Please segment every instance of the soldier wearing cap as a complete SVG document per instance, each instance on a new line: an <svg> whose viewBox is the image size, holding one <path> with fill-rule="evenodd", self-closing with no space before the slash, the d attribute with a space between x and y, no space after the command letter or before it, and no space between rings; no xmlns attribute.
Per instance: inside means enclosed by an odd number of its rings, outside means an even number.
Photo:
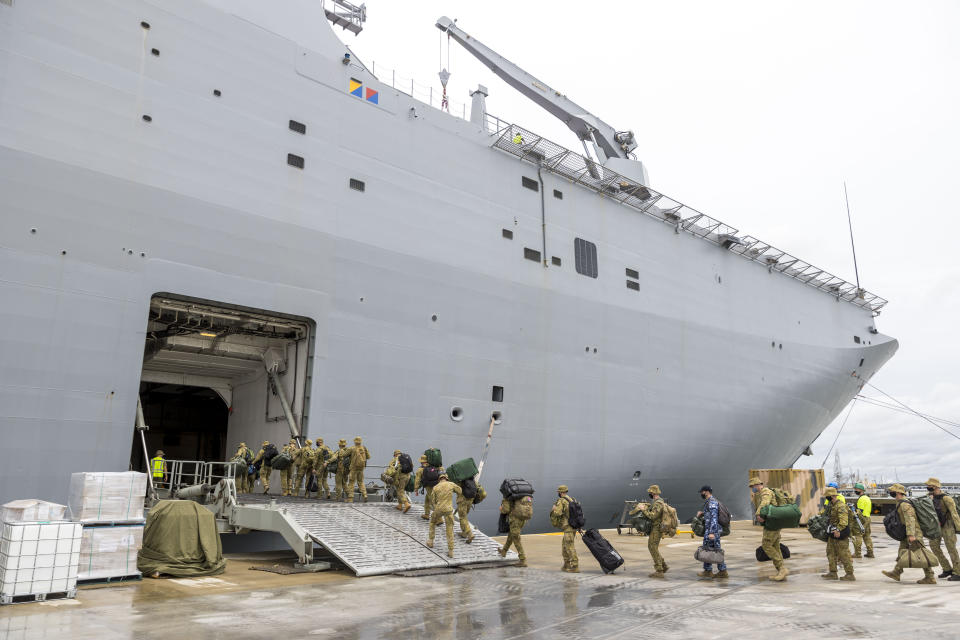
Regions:
<svg viewBox="0 0 960 640"><path fill-rule="evenodd" d="M270 477L272 470L268 462L264 457L266 448L271 442L264 440L261 447L253 462L255 465L259 462L260 463L259 472L260 481L264 489L263 493L265 494L269 492Z"/></svg>
<svg viewBox="0 0 960 640"><path fill-rule="evenodd" d="M930 477L926 483L927 491L932 497L937 514L941 529L941 537L930 539L930 545L931 549L938 559L943 572L937 577L946 578L950 581L960 581L960 557L958 557L956 532L960 527L960 517L954 498L943 493L940 481L936 478ZM942 541L950 557L951 562L948 562L941 548Z"/></svg>
<svg viewBox="0 0 960 640"><path fill-rule="evenodd" d="M367 491L364 482L364 470L370 457L370 453L366 446L362 444L362 438L358 436L354 438L354 445L348 449L349 453L349 473L346 490L346 502L353 502L354 494L354 486L356 486L361 495L364 503L368 501Z"/></svg>
<svg viewBox="0 0 960 640"><path fill-rule="evenodd" d="M280 470L281 480L282 496L292 496L293 480L295 474L296 456L299 447L295 439L291 439L282 449L282 452L290 456L293 462L285 468Z"/></svg>
<svg viewBox="0 0 960 640"><path fill-rule="evenodd" d="M424 519L429 520L432 507L432 492L435 487L425 486L422 483L422 477L424 470L429 467L428 461L426 455L421 455L419 459L421 467L415 471L415 479L414 490L418 491L422 488L425 494L424 503L424 513L420 516Z"/></svg>
<svg viewBox="0 0 960 640"><path fill-rule="evenodd" d="M240 442L236 452L232 459L239 459L243 462L236 463L235 476L236 489L238 494L249 493L252 489L252 480L249 471L249 461L253 459L253 454L247 446L245 442Z"/></svg>
<svg viewBox="0 0 960 640"><path fill-rule="evenodd" d="M331 499L331 494L326 466L331 460L334 454L332 450L324 444L323 438L317 438L315 443L316 447L314 454L314 472L317 476L318 480L318 498L323 497L327 499Z"/></svg>
<svg viewBox="0 0 960 640"><path fill-rule="evenodd" d="M345 487L348 475L347 459L348 453L346 439L339 439L338 444L338 450L334 452L329 461L336 463L335 480L335 499L339 501L343 500L345 496Z"/></svg>
<svg viewBox="0 0 960 640"><path fill-rule="evenodd" d="M721 549L722 528L719 521L720 513L720 502L712 495L712 487L708 485L703 485L700 490L700 496L704 501L703 508L697 515L703 517L704 526L703 547L710 549ZM712 571L712 564L703 562L703 571L698 573L698 577L709 578L715 577ZM728 578L729 576L725 562L718 563L716 578Z"/></svg>
<svg viewBox="0 0 960 640"><path fill-rule="evenodd" d="M778 573L771 577L772 581L784 581L789 573L784 564L780 548L780 531L764 529L762 534L761 545L763 550L772 561ZM755 507L755 518L762 523L764 519L760 514L763 508L776 502L775 495L771 489L765 487L759 477L754 476L749 479L748 484L752 493L752 500Z"/></svg>
<svg viewBox="0 0 960 640"><path fill-rule="evenodd" d="M660 495L661 491L659 486L655 484L648 487L648 495L651 500L651 503L639 503L630 513L636 514L643 510L644 515L652 524L651 532L648 536L648 550L653 561L654 571L649 577L662 579L669 568L659 551L659 545L662 538L661 525L664 514L664 502Z"/></svg>
<svg viewBox="0 0 960 640"><path fill-rule="evenodd" d="M551 510L551 520L555 526L563 531L562 547L561 545L563 564L561 570L565 572L579 573L579 562L575 547L576 530L569 524L569 505L573 498L568 495L568 485L559 485L557 488L558 498Z"/></svg>
<svg viewBox="0 0 960 640"><path fill-rule="evenodd" d="M902 484L896 483L887 488L890 496L896 499L896 509L899 520L904 526L906 531L906 537L899 542L898 555L898 562L892 571L882 571L883 575L899 582L904 569L899 562L900 554L906 550L914 550L923 546L922 538L923 534L917 520L916 513L913 506L907 499L907 490ZM935 574L931 568L924 568L924 578L916 582L919 584L936 584Z"/></svg>
<svg viewBox="0 0 960 640"><path fill-rule="evenodd" d="M411 508L411 502L406 493L406 486L409 480L410 474L402 472L399 458L404 453L400 450L395 450L393 459L390 465L395 471L393 475L395 491L397 499L397 509L405 513Z"/></svg>
<svg viewBox="0 0 960 640"><path fill-rule="evenodd" d="M312 447L313 441L309 439L305 439L303 447L296 450L294 454L294 462L296 465L296 474L293 487L293 495L299 496L301 487L305 484L305 497L309 498L311 493L310 489L311 479L313 472L315 453Z"/></svg>
<svg viewBox="0 0 960 640"><path fill-rule="evenodd" d="M167 474L167 469L166 462L164 458L165 454L163 450L158 449L155 453L155 457L150 460L150 467L154 486L162 483L166 480Z"/></svg>
<svg viewBox="0 0 960 640"><path fill-rule="evenodd" d="M848 509L844 501L841 501L836 487L828 486L824 493L828 503L824 510L827 515L829 523L829 535L826 545L826 553L828 561L828 572L820 576L825 579L838 579L837 565L838 561L844 566L845 575L840 580L855 581L852 561L850 556L849 545L846 539L849 535L849 516Z"/></svg>
<svg viewBox="0 0 960 640"><path fill-rule="evenodd" d="M462 490L457 484L450 482L446 473L441 473L439 482L433 487L432 497L434 509L430 520L427 546L432 548L434 544L435 530L437 525L444 521L448 546L448 557L454 558L454 546L453 495L462 496Z"/></svg>
<svg viewBox="0 0 960 640"><path fill-rule="evenodd" d="M854 558L862 558L862 546L865 542L866 550L865 558L875 558L871 533L871 522L872 502L869 496L867 496L865 486L861 483L854 484L854 491L858 497L856 503L856 509L860 514L863 527L862 535L852 535L855 554Z"/></svg>

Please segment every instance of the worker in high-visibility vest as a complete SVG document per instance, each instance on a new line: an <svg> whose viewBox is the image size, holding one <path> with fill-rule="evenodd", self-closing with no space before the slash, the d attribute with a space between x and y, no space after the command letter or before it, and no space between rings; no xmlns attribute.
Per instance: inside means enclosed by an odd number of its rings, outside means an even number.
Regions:
<svg viewBox="0 0 960 640"><path fill-rule="evenodd" d="M523 144L524 140L522 134L518 132L513 138L513 143L516 144Z"/></svg>
<svg viewBox="0 0 960 640"><path fill-rule="evenodd" d="M856 508L860 512L863 525L863 529L862 536L852 536L855 553L853 557L857 558L861 558L862 543L866 543L866 558L874 558L873 544L871 536L871 523L870 519L872 510L872 501L866 494L865 486L861 483L855 483L854 488L857 497Z"/></svg>
<svg viewBox="0 0 960 640"><path fill-rule="evenodd" d="M150 463L150 467L154 484L162 483L166 478L167 469L163 450L157 450L154 458L151 459Z"/></svg>

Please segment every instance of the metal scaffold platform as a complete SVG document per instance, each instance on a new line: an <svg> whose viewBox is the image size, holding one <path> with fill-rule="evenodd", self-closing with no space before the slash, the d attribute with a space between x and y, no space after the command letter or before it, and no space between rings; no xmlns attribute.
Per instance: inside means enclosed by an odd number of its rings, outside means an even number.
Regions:
<svg viewBox="0 0 960 640"><path fill-rule="evenodd" d="M433 550L426 546L429 524L422 516L424 507L414 504L406 514L399 512L392 503L344 503L250 495L240 495L237 504L230 509L229 523L241 531L246 530L274 531L282 535L305 563L312 561L314 544L321 546L351 569L358 577L387 574L411 570L456 567L480 563L511 563L517 560L517 553L510 551L505 559L498 554L499 544L475 528L473 542L469 544L460 535L460 523L455 521L455 537L454 558L448 558L444 525L438 526Z"/></svg>

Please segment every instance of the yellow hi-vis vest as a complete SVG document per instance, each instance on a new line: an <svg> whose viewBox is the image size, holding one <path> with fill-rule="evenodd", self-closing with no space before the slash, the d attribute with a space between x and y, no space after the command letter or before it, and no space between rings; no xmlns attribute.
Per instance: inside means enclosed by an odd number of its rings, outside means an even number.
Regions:
<svg viewBox="0 0 960 640"><path fill-rule="evenodd" d="M153 478L163 478L165 470L165 460L161 457L158 456L151 459L151 464L152 474Z"/></svg>
<svg viewBox="0 0 960 640"><path fill-rule="evenodd" d="M872 500L865 494L858 498L856 505L857 507L865 517L870 517L872 510Z"/></svg>

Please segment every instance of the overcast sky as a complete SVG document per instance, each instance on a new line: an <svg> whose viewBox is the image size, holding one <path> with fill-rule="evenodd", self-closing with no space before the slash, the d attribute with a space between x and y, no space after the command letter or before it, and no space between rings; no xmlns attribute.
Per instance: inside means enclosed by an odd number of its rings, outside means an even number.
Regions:
<svg viewBox="0 0 960 640"><path fill-rule="evenodd" d="M960 309L960 239L955 221L960 171L960 87L960 3L953 1L895 2L646 1L612 2L483 2L367 0L368 20L360 36L339 33L368 66L374 61L381 80L397 75L440 90L437 71L447 64L447 41L433 25L442 14L459 20L458 26L619 129L634 129L640 144L636 152L649 168L651 187L853 282L854 276L841 184L848 183L862 286L890 300L877 322L879 330L900 340L900 351L871 382L918 410L960 423L960 349L951 329ZM915 417L857 402L837 444L843 466L880 479L923 480L932 475L960 482L960 441ZM451 42L449 95L457 103L469 103L468 91L481 82L489 88L488 111L574 148L579 144L563 125L508 87L463 50ZM846 412L813 444L814 456L801 459L797 466L820 467ZM868 386L867 396L884 398Z"/></svg>

